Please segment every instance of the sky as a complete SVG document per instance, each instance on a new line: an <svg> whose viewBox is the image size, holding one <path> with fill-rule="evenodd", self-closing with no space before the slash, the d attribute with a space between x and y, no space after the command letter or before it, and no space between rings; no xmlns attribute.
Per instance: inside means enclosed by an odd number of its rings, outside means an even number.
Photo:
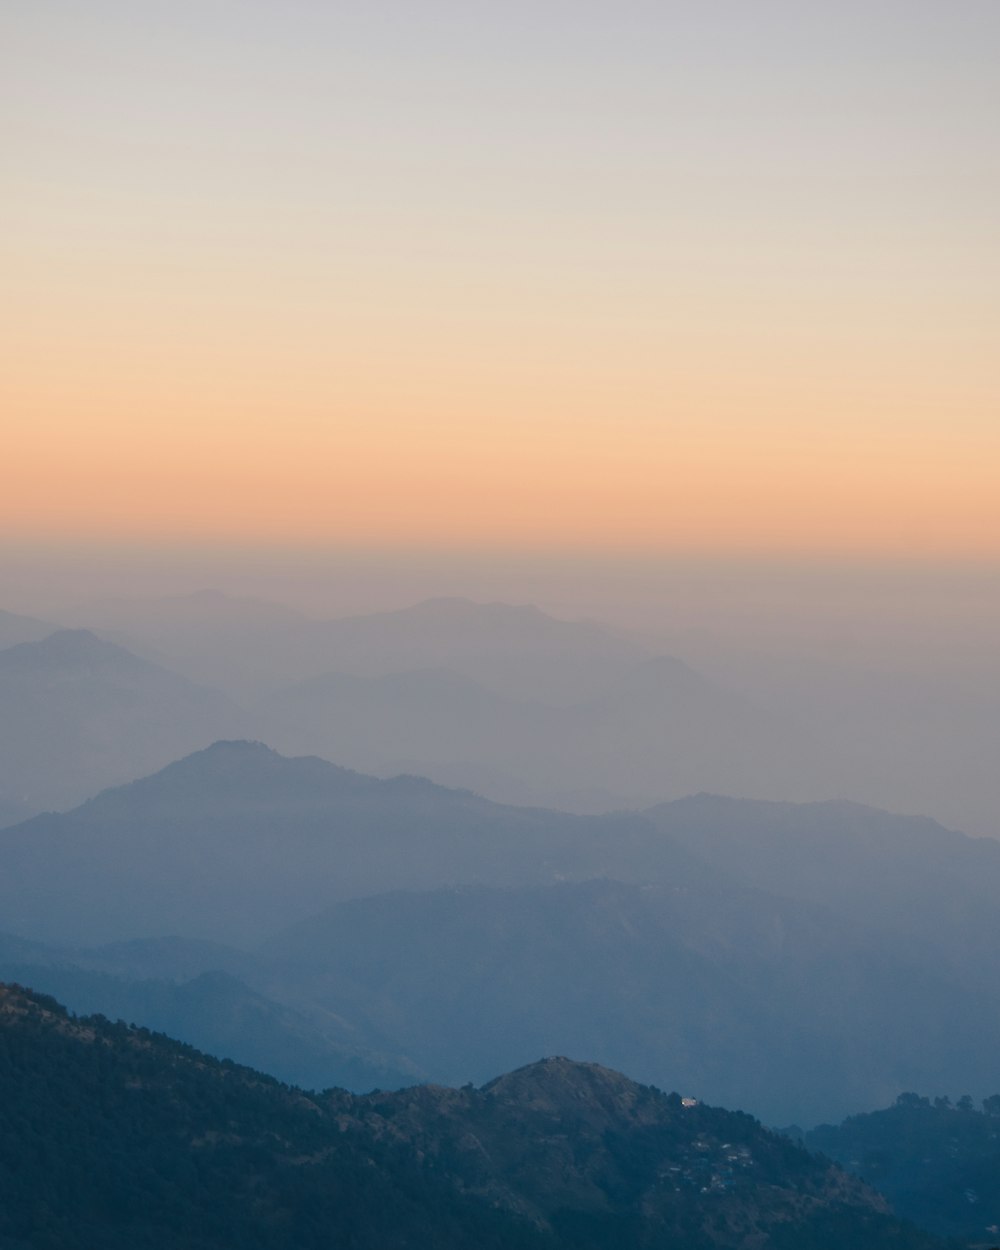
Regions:
<svg viewBox="0 0 1000 1250"><path fill-rule="evenodd" d="M1000 151L1000 5L994 0L643 0L423 1L7 0L0 19L3 319L1 534L16 551L131 548L372 552L471 552L726 559L1000 561L1000 383L998 379Z"/></svg>

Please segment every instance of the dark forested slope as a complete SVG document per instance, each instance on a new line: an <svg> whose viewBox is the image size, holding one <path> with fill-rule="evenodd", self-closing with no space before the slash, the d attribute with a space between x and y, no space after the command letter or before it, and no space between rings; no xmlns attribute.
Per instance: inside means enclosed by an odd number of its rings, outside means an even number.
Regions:
<svg viewBox="0 0 1000 1250"><path fill-rule="evenodd" d="M902 1094L890 1108L851 1117L838 1126L822 1125L804 1136L807 1143L868 1180L890 1196L896 1210L940 1234L977 1242L1000 1243L1000 1095L989 1096L978 1109L968 1095L953 1104L948 1097L926 1098L911 1092Z"/></svg>
<svg viewBox="0 0 1000 1250"><path fill-rule="evenodd" d="M235 1246L274 1250L351 1246L352 1250L533 1248L604 1250L624 1245L672 1250L723 1250L727 1247L926 1250L935 1243L891 1217L883 1200L857 1180L739 1114L691 1105L593 1065L543 1061L473 1091L429 1087L358 1097L337 1090L313 1097L156 1035L97 1017L74 1019L51 1001L10 986L0 988L0 1245L5 1250L220 1250Z"/></svg>

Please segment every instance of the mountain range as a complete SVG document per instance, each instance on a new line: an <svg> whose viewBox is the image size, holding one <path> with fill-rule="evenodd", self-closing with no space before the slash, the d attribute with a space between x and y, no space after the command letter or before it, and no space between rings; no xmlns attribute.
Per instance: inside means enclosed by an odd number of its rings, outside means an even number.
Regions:
<svg viewBox="0 0 1000 1250"><path fill-rule="evenodd" d="M311 757L287 759L257 742L220 742L139 781L107 791L68 813L42 815L0 833L7 871L0 883L0 906L9 930L48 941L97 942L177 934L248 945L335 901L388 890L483 882L514 884L550 879L560 872L582 877L600 875L631 839L647 839L652 831L641 817L629 814L586 817L546 810L507 807L412 776L384 780L350 771Z"/></svg>
<svg viewBox="0 0 1000 1250"><path fill-rule="evenodd" d="M24 641L0 651L0 801L13 816L41 808L73 806L108 786L133 779L243 726L242 715L224 694L197 685L85 630L59 630L37 641Z"/></svg>
<svg viewBox="0 0 1000 1250"><path fill-rule="evenodd" d="M0 651L0 693L7 709L0 745L0 825L36 810L65 810L111 784L132 780L221 736L259 737L292 754L309 753L382 776L407 771L473 787L500 801L530 801L598 814L708 787L753 795L807 796L817 752L806 747L808 735L734 696L672 657L654 657L592 624L557 621L535 609L437 599L400 612L314 623L271 605L246 604L218 595L198 595L149 605L118 605L120 627L100 637L85 629L65 630ZM234 662L255 675L253 681L227 681ZM221 684L237 691L241 703L216 688ZM299 677L282 686L277 673Z"/></svg>
<svg viewBox="0 0 1000 1250"><path fill-rule="evenodd" d="M141 781L105 793L67 814L41 816L0 833L0 905L7 931L63 949L0 947L0 972L57 991L76 1009L123 1011L221 1053L260 1063L240 1039L232 1007L206 1022L204 973L226 973L226 998L267 1017L268 1065L284 1077L318 1085L334 1080L360 1088L374 1071L461 1083L525 1061L535 1053L579 1052L659 1085L674 1080L778 1122L813 1122L891 1101L901 1090L961 1084L981 1098L996 1086L992 1041L999 1024L1000 845L950 832L927 820L902 818L852 804L769 804L702 796L634 813L595 817L499 805L413 777L379 780L311 758L287 759L258 743L220 742Z"/></svg>
<svg viewBox="0 0 1000 1250"><path fill-rule="evenodd" d="M278 604L203 591L183 596L111 601L67 610L65 623L88 628L160 670L195 684L151 707L148 687L136 693L125 674L77 679L65 733L36 733L28 772L14 742L0 745L0 827L31 811L67 808L111 784L135 778L221 736L254 737L293 754L314 754L378 776L412 772L504 803L537 804L593 814L675 799L703 790L769 800L853 799L903 812L925 812L974 834L1000 834L991 737L1000 709L1000 680L987 655L966 663L946 655L925 668L789 649L766 655L735 639L725 644L688 633L641 640L591 622L560 620L531 606L436 598L393 611L318 621ZM56 626L8 613L0 617L0 643L41 642ZM46 684L36 675L31 691L19 690L20 721L44 725L52 710ZM50 684L66 683L57 663ZM72 723L78 752L67 750Z"/></svg>
<svg viewBox="0 0 1000 1250"><path fill-rule="evenodd" d="M442 666L510 697L575 701L601 692L608 678L648 655L643 647L593 623L558 620L532 605L475 602L459 598L432 598L402 609L315 621L282 606L258 600L234 599L214 591L203 591L190 595L145 600L109 601L76 610L73 623L103 632L113 631L133 650L164 661L193 680L223 686L241 698L327 672L369 677Z"/></svg>

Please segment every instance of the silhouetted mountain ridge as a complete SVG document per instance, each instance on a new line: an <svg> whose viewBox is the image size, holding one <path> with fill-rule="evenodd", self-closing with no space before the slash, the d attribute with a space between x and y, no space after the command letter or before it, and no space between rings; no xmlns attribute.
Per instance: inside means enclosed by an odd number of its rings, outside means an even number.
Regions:
<svg viewBox="0 0 1000 1250"><path fill-rule="evenodd" d="M590 621L560 619L532 606L443 598L396 609L318 621L276 604L202 591L191 595L93 605L70 620L113 637L129 649L253 707L253 718L236 732L264 739L287 753L317 755L382 776L398 762L446 782L476 785L498 802L534 801L595 813L608 805L643 806L702 790L797 802L841 795L896 810L926 812L971 832L997 834L995 773L991 750L999 687L988 659L910 671L890 663L873 670L862 653L808 657L791 648L768 656L734 634L720 649L682 631L640 643ZM447 668L475 684L462 692L448 679L380 683L378 678ZM322 674L341 674L340 685L316 681ZM15 630L11 643L37 636Z"/></svg>
<svg viewBox="0 0 1000 1250"><path fill-rule="evenodd" d="M920 957L936 963L949 950L944 935L962 936L962 948L952 953L952 974L961 979L977 978L986 986L997 969L989 952L1000 949L1000 843L950 830L927 817L898 815L856 803L841 801L801 804L743 801L706 794L650 808L644 813L661 832L709 865L749 885L833 909L861 924L905 934Z"/></svg>
<svg viewBox="0 0 1000 1250"><path fill-rule="evenodd" d="M17 644L39 641L58 630L59 626L54 623L28 616L0 609L0 648L6 649Z"/></svg>
<svg viewBox="0 0 1000 1250"><path fill-rule="evenodd" d="M1000 1027L1000 850L934 826L849 804L777 805L701 796L638 813L583 817L537 808L511 808L416 778L379 780L310 758L289 760L257 742L221 742L137 783L107 793L69 813L38 818L0 833L0 901L8 930L73 947L167 935L262 949L245 967L222 962L257 993L303 1014L319 1009L343 1019L357 1039L357 1052L402 1056L414 1069L451 1081L478 1080L539 1053L573 1051L580 1042L592 1058L658 1083L672 1070L720 1101L765 1113L775 1122L824 1118L888 1100L902 1089L959 1081L979 1097L994 1087L991 1039ZM176 975L186 980L217 965L185 955ZM138 963L121 974L146 976Z"/></svg>
<svg viewBox="0 0 1000 1250"><path fill-rule="evenodd" d="M96 670L106 666L123 666L138 672L153 667L121 646L103 639L87 629L61 629L36 642L25 642L0 651L0 674L45 672L58 673L65 669L76 670Z"/></svg>
<svg viewBox="0 0 1000 1250"><path fill-rule="evenodd" d="M127 807L145 810L149 804L174 803L181 799L218 808L235 804L258 810L261 804L271 807L316 803L327 797L366 793L385 783L380 780L313 756L284 757L260 741L246 739L221 740L168 765L155 774L101 792L77 809L91 818Z"/></svg>
<svg viewBox="0 0 1000 1250"><path fill-rule="evenodd" d="M179 1038L216 1057L232 1060L267 1071L283 1080L311 1089L338 1085L361 1092L375 1087L396 1088L425 1078L426 1074L403 1056L382 1053L337 1013L316 1007L296 1009L256 991L239 976L214 966L181 980L121 975L111 971L115 959L93 952L46 951L28 947L19 955L9 939L0 942L0 978L41 988L81 1014L99 1013L113 1019L123 1019Z"/></svg>
<svg viewBox="0 0 1000 1250"><path fill-rule="evenodd" d="M30 809L67 807L84 800L102 789L142 775L243 726L244 714L221 693L198 685L86 630L60 630L38 641L21 643L0 652L0 796Z"/></svg>
<svg viewBox="0 0 1000 1250"><path fill-rule="evenodd" d="M478 886L350 900L291 926L263 946L268 992L338 1010L386 1050L402 1052L436 1079L456 1083L482 1080L493 1070L521 1064L534 1053L573 1050L658 1085L670 1077L725 1105L748 1108L776 1122L816 1120L874 1103L912 1084L960 1071L973 1090L989 1089L995 1064L990 1039L1000 1025L998 996L973 993L941 967L913 960L908 940L856 924L818 906L724 883L640 885L593 880L503 889Z"/></svg>
<svg viewBox="0 0 1000 1250"><path fill-rule="evenodd" d="M286 759L257 742L222 742L171 765L151 777L105 792L69 813L44 815L2 832L8 872L0 881L0 896L8 929L48 940L92 943L173 933L240 944L252 941L336 900L402 888L426 888L477 881L512 884L605 874L626 846L655 841L648 850L661 868L698 872L696 862L655 833L641 816L624 814L590 818L537 808L513 808L416 778L381 779L345 770L317 758Z"/></svg>
<svg viewBox="0 0 1000 1250"><path fill-rule="evenodd" d="M794 1245L819 1250L930 1250L934 1241L890 1217L884 1200L857 1180L740 1114L692 1105L591 1065L549 1059L479 1090L426 1087L357 1097L336 1089L312 1098L248 1069L219 1064L166 1038L97 1017L73 1019L54 1002L13 987L0 987L0 1164L7 1178L0 1216L0 1242L40 1250L217 1250L243 1244L266 1250L319 1250L335 1243L359 1250L469 1250L613 1250L625 1244L662 1250L781 1250Z"/></svg>

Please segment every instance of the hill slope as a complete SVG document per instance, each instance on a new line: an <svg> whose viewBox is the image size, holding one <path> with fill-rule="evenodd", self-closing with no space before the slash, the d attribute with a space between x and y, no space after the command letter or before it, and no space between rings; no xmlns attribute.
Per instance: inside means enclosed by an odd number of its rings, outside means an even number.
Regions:
<svg viewBox="0 0 1000 1250"><path fill-rule="evenodd" d="M822 908L751 890L592 881L503 890L475 887L351 900L295 926L265 945L264 989L297 1004L318 1004L347 1016L374 1048L404 1053L437 1081L476 1081L542 1053L581 1053L655 1084L675 1082L721 1104L749 1109L777 1124L794 1119L810 1123L892 1098L900 1090L952 1078L978 1094L994 1088L994 1039L1000 1026L999 997L973 992L938 969L912 960L906 942L850 922Z"/></svg>
<svg viewBox="0 0 1000 1250"><path fill-rule="evenodd" d="M378 1087L397 1088L426 1078L426 1074L405 1060L373 1052L359 1032L335 1012L313 1005L298 1011L250 988L242 979L215 968L181 981L118 975L73 963L68 952L55 952L47 958L37 948L29 952L30 960L5 957L0 937L0 979L29 985L56 997L76 1013L98 1013L166 1033L219 1058L226 1058L266 1071L284 1080L312 1090L336 1084L359 1092ZM92 954L89 963L100 962Z"/></svg>
<svg viewBox="0 0 1000 1250"><path fill-rule="evenodd" d="M664 835L706 864L743 884L830 909L854 925L893 932L906 939L916 960L929 962L961 982L991 993L1000 979L1000 842L990 838L975 838L947 829L927 818L896 815L854 803L836 802L797 804L746 801L704 794L651 808L644 814Z"/></svg>
<svg viewBox="0 0 1000 1250"><path fill-rule="evenodd" d="M433 1250L563 1250L607 1250L624 1245L667 1250L724 1250L728 1247L929 1250L933 1241L892 1219L883 1200L859 1182L739 1114L691 1106L601 1068L558 1060L542 1062L476 1090L419 1089L357 1097L336 1090L312 1099L246 1069L223 1065L157 1035L94 1018L74 1020L51 1001L5 986L0 989L0 1160L5 1199L0 1214L0 1245L45 1250L216 1250L237 1245L264 1250L313 1250L333 1244L375 1250L420 1246Z"/></svg>
<svg viewBox="0 0 1000 1250"><path fill-rule="evenodd" d="M981 1111L966 1096L954 1104L946 1097L930 1099L911 1092L902 1094L891 1108L852 1116L838 1126L822 1125L804 1136L805 1142L876 1185L891 1198L896 1210L942 1236L956 1237L976 1243L1000 1241L1000 1096L993 1095L984 1100Z"/></svg>

